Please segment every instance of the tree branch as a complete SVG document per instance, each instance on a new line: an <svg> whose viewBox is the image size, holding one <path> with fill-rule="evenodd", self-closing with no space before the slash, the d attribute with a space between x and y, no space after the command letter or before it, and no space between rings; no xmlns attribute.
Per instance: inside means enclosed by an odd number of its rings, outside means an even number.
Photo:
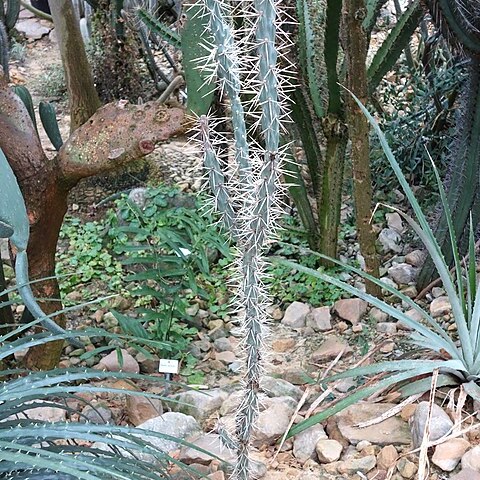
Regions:
<svg viewBox="0 0 480 480"><path fill-rule="evenodd" d="M83 178L105 173L117 169L131 161L141 158L154 150L157 143L168 139L184 132L186 128L184 111L179 108L172 108L162 105L158 102L150 102L140 105L133 105L123 100L118 102L109 104L101 108L83 125L74 132L62 147L58 156L61 175L68 184L76 183Z"/></svg>

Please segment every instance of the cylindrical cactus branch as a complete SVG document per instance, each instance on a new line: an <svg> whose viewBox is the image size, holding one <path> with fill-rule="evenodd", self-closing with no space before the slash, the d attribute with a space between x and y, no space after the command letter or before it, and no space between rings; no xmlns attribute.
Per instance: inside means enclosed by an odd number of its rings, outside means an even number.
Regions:
<svg viewBox="0 0 480 480"><path fill-rule="evenodd" d="M202 116L199 123L205 163L216 206L237 244L238 255L237 264L240 278L237 297L241 311L241 325L243 332L242 349L245 355L244 394L236 415L234 433L229 445L235 445L237 460L233 478L248 480L250 472L249 450L259 409L258 396L266 349L265 342L267 330L267 295L262 281L263 263L262 255L274 228L278 199L280 168L282 157L280 146L280 130L283 111L281 104L282 95L280 86L278 62L278 32L276 27L279 22L278 3L267 0L253 0L251 4L244 4L243 10L247 16L246 23L254 29L238 41L241 33L232 29L233 20L229 12L228 5L216 0L205 0L205 6L215 44L212 48L219 92L227 97L233 134L234 163L235 167L228 183L226 174L221 171L220 165L228 164L229 158L220 163L210 135L207 118ZM248 129L246 118L247 110L259 119ZM245 98L249 98L249 106L245 105Z"/></svg>

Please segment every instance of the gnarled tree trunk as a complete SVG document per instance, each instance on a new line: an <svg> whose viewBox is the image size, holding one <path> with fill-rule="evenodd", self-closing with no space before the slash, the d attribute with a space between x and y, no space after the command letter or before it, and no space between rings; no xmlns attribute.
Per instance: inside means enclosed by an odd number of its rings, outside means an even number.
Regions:
<svg viewBox="0 0 480 480"><path fill-rule="evenodd" d="M132 105L122 101L102 107L83 125L74 132L61 148L57 156L51 160L46 157L35 129L23 103L8 86L4 78L0 76L0 147L4 152L17 178L25 200L31 228L31 234L27 252L29 257L31 280L55 276L55 255L59 233L67 207L68 193L81 179L114 170L153 151L156 144L184 131L184 111L178 108L169 108L157 102L149 102L142 105ZM31 348L26 357L26 363L29 368L47 369L55 367L60 358L63 342L52 342L37 348ZM35 295L40 298L59 299L58 282L54 279L32 284ZM41 303L47 314L61 309L61 303L57 300ZM56 321L64 327L65 319L60 315Z"/></svg>

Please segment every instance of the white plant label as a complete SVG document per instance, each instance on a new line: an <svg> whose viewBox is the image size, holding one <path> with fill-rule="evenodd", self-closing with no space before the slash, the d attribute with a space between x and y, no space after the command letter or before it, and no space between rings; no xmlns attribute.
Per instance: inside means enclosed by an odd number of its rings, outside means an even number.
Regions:
<svg viewBox="0 0 480 480"><path fill-rule="evenodd" d="M179 361L177 360L165 359L160 359L159 366L159 372L161 373L165 373L178 374L179 368Z"/></svg>

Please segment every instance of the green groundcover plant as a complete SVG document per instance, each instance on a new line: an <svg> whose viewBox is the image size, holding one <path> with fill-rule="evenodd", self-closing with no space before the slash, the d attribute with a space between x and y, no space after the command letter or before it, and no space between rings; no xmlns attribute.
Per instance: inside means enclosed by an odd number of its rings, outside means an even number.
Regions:
<svg viewBox="0 0 480 480"><path fill-rule="evenodd" d="M191 445L170 435L124 426L90 423L79 410L90 403L82 398L82 394L109 393L117 395L133 395L161 399L162 395L139 391L128 391L116 388L102 382L108 380L147 381L167 384L162 378L124 372L106 372L92 369L72 368L47 371L34 371L7 368L16 352L53 341L89 335L103 335L119 344L126 340L125 336L113 334L99 329L72 331L57 335L48 333L24 334L33 327L38 321L23 325L0 337L0 478L17 479L88 479L154 479L169 478L169 470L172 465L182 468L187 478L194 470L155 447L154 442L158 438L185 445ZM47 421L29 418L30 410L39 407L52 407L65 410L67 415L79 414L79 421ZM1 308L12 302L2 302Z"/></svg>
<svg viewBox="0 0 480 480"><path fill-rule="evenodd" d="M381 374L380 379L373 384L360 388L346 397L335 402L319 413L290 429L289 436L293 436L349 406L383 389L395 387L405 396L430 390L430 374L439 371L437 386L462 385L466 393L476 400L480 400L480 290L476 276L474 229L470 225L469 261L462 261L459 254L451 215L444 188L434 164L433 166L443 206L447 215L451 245L454 252L455 268L452 275L438 243L416 198L395 158L383 133L376 122L359 100L354 97L375 131L387 159L408 199L416 219L397 210L422 241L435 265L449 299L458 336L454 337L435 319L411 299L396 289L352 266L343 265L346 270L374 283L399 299L420 314L422 320L416 321L384 301L368 294L332 276L278 257L271 260L332 284L380 309L393 318L413 329L410 340L415 347L416 359L381 362L356 368L328 377L324 382L330 382L344 378ZM314 252L303 249L304 254L323 256ZM339 261L329 258L332 262L341 265Z"/></svg>

